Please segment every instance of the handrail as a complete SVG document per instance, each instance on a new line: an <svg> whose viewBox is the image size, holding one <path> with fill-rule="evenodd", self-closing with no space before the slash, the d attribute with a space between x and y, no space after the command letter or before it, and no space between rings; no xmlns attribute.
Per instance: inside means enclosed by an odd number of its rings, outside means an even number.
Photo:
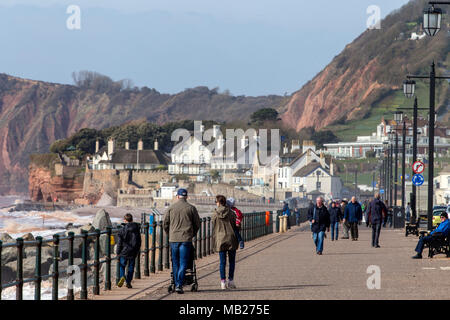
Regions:
<svg viewBox="0 0 450 320"><path fill-rule="evenodd" d="M15 247L17 251L17 261L16 280L0 285L0 301L2 290L16 286L16 300L23 300L23 284L35 283L35 300L40 300L42 295L41 288L42 281L52 280L52 300L59 300L59 279L73 275L75 271L61 270L60 263L67 260L67 267L74 265L74 241L81 238L81 263L76 264L80 270L81 278L80 299L88 299L88 289L92 288L92 294L97 295L101 294L100 285L101 280L100 273L103 265L105 265L103 275L104 291L111 290L112 276L111 269L113 261L117 261L115 283L119 281L119 257L111 254L113 248L112 239L118 234L122 227L120 226L115 228L109 227L105 230L96 230L90 233L82 229L80 235L69 231L67 235L56 234L50 239L43 239L39 237L32 241L25 241L21 238L11 243L0 243L0 261L2 250ZM162 215L157 209L153 209L148 213L142 213L141 220L141 231L143 238L141 249L136 261L135 278L141 278L141 255L143 255L143 276L148 277L158 271L168 270L170 266L170 246L168 234L163 229ZM259 212L245 213L241 223L241 235L244 241L250 241L274 232L274 224L278 221L273 217L279 213L279 211L268 211L270 216L270 225L266 224L266 212ZM196 259L201 259L214 253L214 246L212 242L213 232L213 226L211 216L201 217L201 224L198 234L193 240L196 247ZM24 278L23 270L24 252L32 247L36 248L36 260L34 276ZM51 248L52 268L48 274L42 274L42 249L44 248ZM75 300L74 290L68 287L66 299ZM93 245L93 256L90 255L89 247ZM68 259L63 260L61 254L68 255ZM68 250L63 244L69 242ZM59 249L64 247L64 253ZM103 250L101 245L102 241L104 245ZM150 225L151 215L153 220ZM0 269L0 280L2 275Z"/></svg>

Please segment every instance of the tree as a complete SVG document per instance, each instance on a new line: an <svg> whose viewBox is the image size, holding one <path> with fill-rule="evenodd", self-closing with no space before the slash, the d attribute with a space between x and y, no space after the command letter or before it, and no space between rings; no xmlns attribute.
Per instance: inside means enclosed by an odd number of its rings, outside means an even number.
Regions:
<svg viewBox="0 0 450 320"><path fill-rule="evenodd" d="M323 130L325 131L318 131L313 133L311 137L311 138L314 142L319 148L322 148L324 143L334 143L339 141L337 137L332 131L328 130Z"/></svg>
<svg viewBox="0 0 450 320"><path fill-rule="evenodd" d="M264 108L254 112L251 116L251 120L252 122L263 121L276 121L278 117L278 113L275 109L271 108Z"/></svg>

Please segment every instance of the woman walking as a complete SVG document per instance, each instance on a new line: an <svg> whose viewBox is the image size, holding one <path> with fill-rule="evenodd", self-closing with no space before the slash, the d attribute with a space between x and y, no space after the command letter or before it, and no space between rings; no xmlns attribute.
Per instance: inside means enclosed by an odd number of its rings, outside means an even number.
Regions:
<svg viewBox="0 0 450 320"><path fill-rule="evenodd" d="M238 241L235 235L234 229L236 225L235 219L235 215L226 203L226 198L219 194L216 198L216 202L217 208L215 208L212 216L213 230L214 248L216 252L219 252L220 264L221 290L225 290L227 288L236 288L233 280L234 278L235 265L236 251L238 247ZM227 255L228 257L229 267L228 278L228 282L226 282L226 267Z"/></svg>

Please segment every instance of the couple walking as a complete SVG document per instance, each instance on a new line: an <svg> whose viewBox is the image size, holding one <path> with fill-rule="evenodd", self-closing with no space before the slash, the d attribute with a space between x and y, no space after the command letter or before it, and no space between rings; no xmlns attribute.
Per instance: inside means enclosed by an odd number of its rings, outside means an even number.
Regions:
<svg viewBox="0 0 450 320"><path fill-rule="evenodd" d="M187 202L188 191L180 188L177 192L177 201L168 208L164 218L164 229L169 235L169 240L172 256L172 266L175 285L175 291L180 294L184 293L183 287L187 265L193 259L192 252L192 239L197 233L200 227L200 218L196 208ZM231 288L235 288L234 277L236 250L240 244L241 249L245 246L241 238L239 231L243 216L241 212L234 206L235 202L233 198L227 199L219 194L216 198L216 207L211 218L212 224L212 240L214 251L219 253L220 267L221 289ZM228 282L226 280L226 270L227 256L229 265Z"/></svg>

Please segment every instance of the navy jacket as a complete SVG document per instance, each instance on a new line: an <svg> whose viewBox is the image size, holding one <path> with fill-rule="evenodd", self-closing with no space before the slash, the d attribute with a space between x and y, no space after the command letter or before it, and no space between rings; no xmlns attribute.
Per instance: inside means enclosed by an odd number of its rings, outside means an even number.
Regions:
<svg viewBox="0 0 450 320"><path fill-rule="evenodd" d="M382 201L378 199L374 199L369 205L368 211L369 215L369 221L373 224L380 223L383 221L383 217L388 213L388 211L385 205ZM384 216L383 214L384 211Z"/></svg>
<svg viewBox="0 0 450 320"><path fill-rule="evenodd" d="M122 257L129 258L135 258L139 253L141 245L140 225L133 222L131 222L126 224L118 233L117 254Z"/></svg>
<svg viewBox="0 0 450 320"><path fill-rule="evenodd" d="M317 207L317 205L313 205L315 206L310 207L308 211L308 219L310 222L314 219L315 221L312 225L311 229L313 233L317 233L325 230L330 227L330 215L325 205L324 205L320 208ZM315 220L314 217L314 209L315 211L315 215L316 219Z"/></svg>
<svg viewBox="0 0 450 320"><path fill-rule="evenodd" d="M330 217L330 222L333 223L339 222L342 220L343 216L340 208L336 206L336 207L333 208L333 207L329 209Z"/></svg>
<svg viewBox="0 0 450 320"><path fill-rule="evenodd" d="M350 202L346 205L344 215L344 219L350 223L354 223L358 222L362 220L362 209L359 203L357 202L354 203Z"/></svg>

